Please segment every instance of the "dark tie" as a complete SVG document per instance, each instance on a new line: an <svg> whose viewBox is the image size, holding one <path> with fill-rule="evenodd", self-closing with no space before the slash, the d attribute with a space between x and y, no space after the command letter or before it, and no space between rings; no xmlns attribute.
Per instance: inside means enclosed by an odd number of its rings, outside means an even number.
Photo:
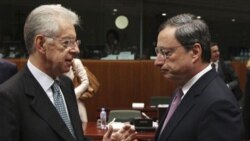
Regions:
<svg viewBox="0 0 250 141"><path fill-rule="evenodd" d="M216 70L216 66L215 63L212 63L211 65L212 69Z"/></svg>
<svg viewBox="0 0 250 141"><path fill-rule="evenodd" d="M62 94L60 90L59 84L57 83L59 83L56 79L53 85L52 84L52 88L53 94L54 104L61 117L65 123L73 137L75 138L75 136L71 122L70 118L67 112L66 111L65 105L66 105L63 99Z"/></svg>
<svg viewBox="0 0 250 141"><path fill-rule="evenodd" d="M175 96L172 102L167 116L161 129L160 135L166 126L169 120L180 103L181 102L181 98L183 95L182 89L180 87L177 91Z"/></svg>

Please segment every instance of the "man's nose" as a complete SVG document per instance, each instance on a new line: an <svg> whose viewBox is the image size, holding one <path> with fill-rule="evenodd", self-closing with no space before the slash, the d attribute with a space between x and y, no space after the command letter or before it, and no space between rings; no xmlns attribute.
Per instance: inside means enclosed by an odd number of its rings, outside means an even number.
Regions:
<svg viewBox="0 0 250 141"><path fill-rule="evenodd" d="M79 54L80 52L80 50L78 46L73 47L75 48L71 48L70 53L74 54L75 56Z"/></svg>
<svg viewBox="0 0 250 141"><path fill-rule="evenodd" d="M166 60L161 57L163 56L157 55L155 60L154 63L155 66L159 67L163 65L165 61Z"/></svg>

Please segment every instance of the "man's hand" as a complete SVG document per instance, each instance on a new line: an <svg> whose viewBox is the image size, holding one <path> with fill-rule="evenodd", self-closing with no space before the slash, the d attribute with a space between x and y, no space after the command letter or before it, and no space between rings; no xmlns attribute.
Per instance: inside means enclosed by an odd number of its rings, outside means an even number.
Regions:
<svg viewBox="0 0 250 141"><path fill-rule="evenodd" d="M110 124L108 130L103 137L103 141L136 141L135 136L138 133L129 125L125 125L124 127L119 130L115 132L113 132L113 128Z"/></svg>

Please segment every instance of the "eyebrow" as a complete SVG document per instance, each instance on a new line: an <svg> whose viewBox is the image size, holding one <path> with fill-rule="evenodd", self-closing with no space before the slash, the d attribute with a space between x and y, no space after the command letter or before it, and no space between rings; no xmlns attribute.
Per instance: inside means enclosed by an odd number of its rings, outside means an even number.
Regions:
<svg viewBox="0 0 250 141"><path fill-rule="evenodd" d="M63 39L66 40L64 39L72 40L76 40L78 38L74 37L64 37L60 38Z"/></svg>
<svg viewBox="0 0 250 141"><path fill-rule="evenodd" d="M175 48L167 48L160 46L157 48L161 48L159 49L170 51L174 49Z"/></svg>

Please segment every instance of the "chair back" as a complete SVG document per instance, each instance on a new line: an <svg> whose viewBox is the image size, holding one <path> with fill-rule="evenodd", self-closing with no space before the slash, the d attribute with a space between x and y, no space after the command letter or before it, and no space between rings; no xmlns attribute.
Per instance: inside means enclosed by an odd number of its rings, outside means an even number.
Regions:
<svg viewBox="0 0 250 141"><path fill-rule="evenodd" d="M138 118L142 118L141 113L141 111L137 110L111 110L109 113L108 122L111 122L115 117L115 121L118 122L131 122L135 119Z"/></svg>
<svg viewBox="0 0 250 141"><path fill-rule="evenodd" d="M166 96L154 96L150 97L150 106L153 106L158 107L159 104L169 104L170 102L170 97Z"/></svg>

